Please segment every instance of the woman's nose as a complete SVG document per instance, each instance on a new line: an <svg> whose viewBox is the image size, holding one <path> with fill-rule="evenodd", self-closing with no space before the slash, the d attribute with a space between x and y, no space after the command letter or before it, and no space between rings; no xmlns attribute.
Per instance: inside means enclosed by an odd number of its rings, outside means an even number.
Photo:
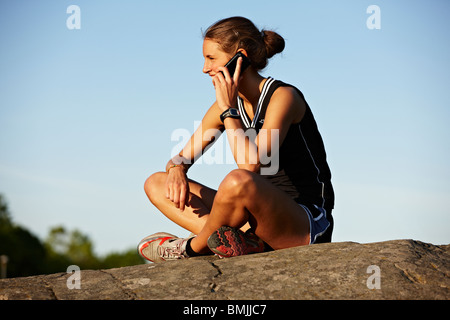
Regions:
<svg viewBox="0 0 450 320"><path fill-rule="evenodd" d="M210 66L206 60L203 67L203 73L207 74L208 73L211 71L210 68Z"/></svg>

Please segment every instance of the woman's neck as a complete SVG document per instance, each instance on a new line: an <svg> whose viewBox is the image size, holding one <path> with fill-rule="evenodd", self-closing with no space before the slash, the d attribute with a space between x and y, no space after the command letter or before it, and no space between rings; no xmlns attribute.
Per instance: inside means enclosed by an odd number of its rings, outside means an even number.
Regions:
<svg viewBox="0 0 450 320"><path fill-rule="evenodd" d="M252 69L247 69L239 85L239 96L246 102L250 104L255 107L256 107L261 91L263 84L264 77L257 72Z"/></svg>

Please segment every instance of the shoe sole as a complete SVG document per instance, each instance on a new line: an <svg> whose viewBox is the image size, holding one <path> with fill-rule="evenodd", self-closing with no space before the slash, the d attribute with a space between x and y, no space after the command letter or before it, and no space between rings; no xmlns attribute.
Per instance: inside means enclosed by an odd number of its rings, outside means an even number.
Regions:
<svg viewBox="0 0 450 320"><path fill-rule="evenodd" d="M217 230L208 238L207 243L211 251L218 255L222 257L231 257L248 254L255 253L259 253L264 251L264 246L262 241L257 241L249 239L243 232L237 229L227 226L223 226ZM254 245L250 244L254 242Z"/></svg>

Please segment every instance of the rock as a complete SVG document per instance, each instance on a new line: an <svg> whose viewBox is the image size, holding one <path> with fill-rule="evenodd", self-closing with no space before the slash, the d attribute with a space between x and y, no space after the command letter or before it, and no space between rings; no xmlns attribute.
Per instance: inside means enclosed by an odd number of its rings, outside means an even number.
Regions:
<svg viewBox="0 0 450 320"><path fill-rule="evenodd" d="M223 259L211 256L157 264L149 264L106 270L80 270L80 289L69 289L67 283L72 284L74 273L64 273L0 280L0 300L28 299L97 300L109 299L120 300L159 299L206 299L210 300L249 299L255 300L264 299L438 299L446 300L450 298L450 245L439 246L412 240L395 240L383 242L363 244L350 242L332 243L290 248L266 253Z"/></svg>

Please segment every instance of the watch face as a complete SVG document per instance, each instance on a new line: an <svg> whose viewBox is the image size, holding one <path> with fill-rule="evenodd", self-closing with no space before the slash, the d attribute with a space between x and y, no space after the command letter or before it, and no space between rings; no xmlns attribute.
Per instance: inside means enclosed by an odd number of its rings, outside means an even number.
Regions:
<svg viewBox="0 0 450 320"><path fill-rule="evenodd" d="M239 117L240 119L240 114L238 110L233 108L229 108L220 115L220 120L223 122L225 118L229 117L238 119Z"/></svg>
<svg viewBox="0 0 450 320"><path fill-rule="evenodd" d="M230 108L229 111L230 111L230 115L233 116L238 116L240 115L238 110L233 108Z"/></svg>

